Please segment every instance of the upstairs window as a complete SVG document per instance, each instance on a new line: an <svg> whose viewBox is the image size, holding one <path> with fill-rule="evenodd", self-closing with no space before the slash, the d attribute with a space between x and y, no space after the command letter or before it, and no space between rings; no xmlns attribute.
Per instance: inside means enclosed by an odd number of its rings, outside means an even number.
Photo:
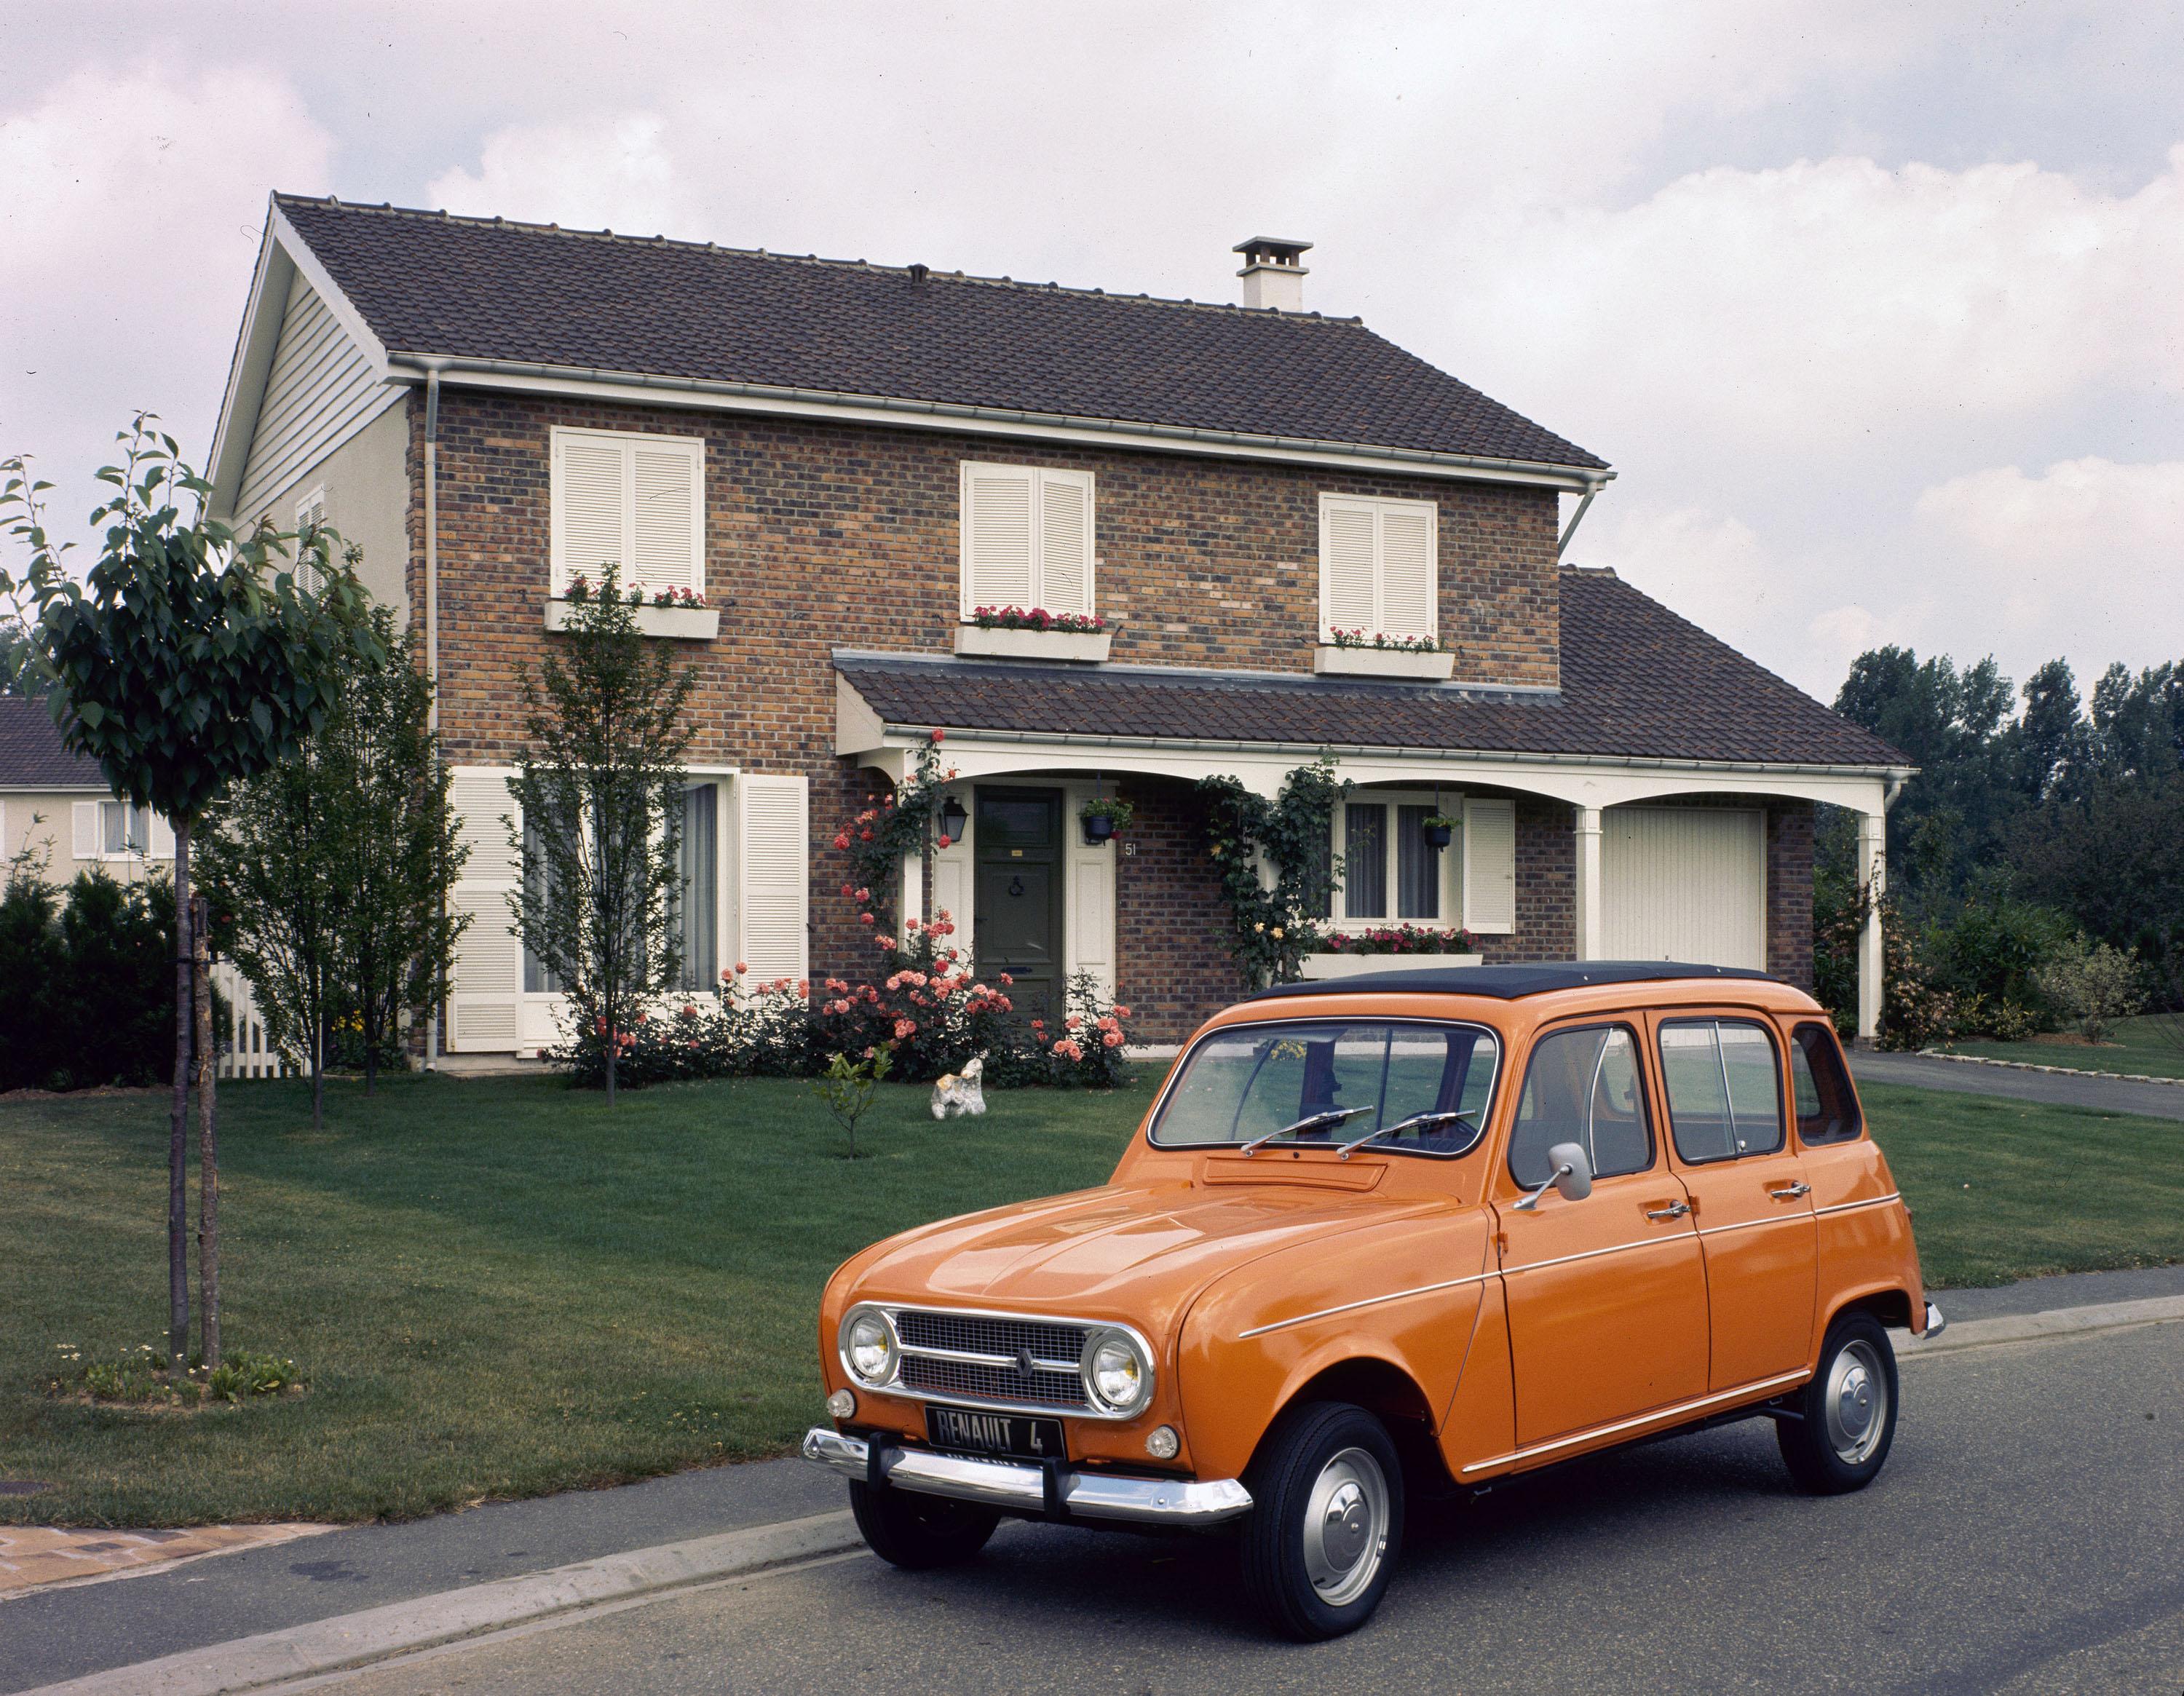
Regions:
<svg viewBox="0 0 2184 1696"><path fill-rule="evenodd" d="M551 432L551 592L560 598L580 575L597 587L610 563L616 566L621 588L641 587L648 596L664 588L704 595L704 443L701 438L558 428Z"/></svg>
<svg viewBox="0 0 2184 1696"><path fill-rule="evenodd" d="M979 607L1042 609L1050 613L1090 616L1094 612L1095 482L1092 472L966 461L961 467L961 611L968 619Z"/></svg>
<svg viewBox="0 0 2184 1696"><path fill-rule="evenodd" d="M1335 631L1360 631L1368 642L1375 637L1432 640L1437 637L1437 505L1432 502L1323 494L1320 506L1321 642L1332 641Z"/></svg>
<svg viewBox="0 0 2184 1696"><path fill-rule="evenodd" d="M309 544L313 537L326 523L326 495L322 484L298 502L296 510L297 551L294 574L298 588L315 595L324 592L327 581Z"/></svg>

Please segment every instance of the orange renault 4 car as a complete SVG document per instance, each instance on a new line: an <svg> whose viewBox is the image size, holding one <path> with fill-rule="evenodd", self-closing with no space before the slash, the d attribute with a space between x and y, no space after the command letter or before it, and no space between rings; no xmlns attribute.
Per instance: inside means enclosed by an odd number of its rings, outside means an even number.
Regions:
<svg viewBox="0 0 2184 1696"><path fill-rule="evenodd" d="M1269 990L1216 1016L1187 1045L1107 1186L943 1221L875 1244L836 1271L822 1303L822 1352L833 1423L807 1433L805 1455L848 1476L857 1522L877 1554L912 1568L969 1559L1006 1514L1094 1526L1240 1528L1249 1597L1274 1628L1307 1639L1355 1629L1378 1605L1401 1544L1406 1489L1463 1489L1680 1427L1768 1415L1795 1481L1815 1493L1861 1488L1887 1459L1898 1404L1889 1325L1933 1334L1907 1209L1866 1127L1835 1032L1811 997L1758 973L1663 963L1595 963L1401 970Z"/></svg>

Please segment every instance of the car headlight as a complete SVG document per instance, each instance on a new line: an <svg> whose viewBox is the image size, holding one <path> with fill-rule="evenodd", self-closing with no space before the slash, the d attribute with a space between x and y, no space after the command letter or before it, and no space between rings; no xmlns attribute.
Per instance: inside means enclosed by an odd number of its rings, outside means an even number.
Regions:
<svg viewBox="0 0 2184 1696"><path fill-rule="evenodd" d="M840 1335L840 1351L844 1365L854 1376L869 1387L882 1387L894 1381L899 1365L899 1348L894 1329L884 1313L876 1308L862 1307L853 1310L844 1321Z"/></svg>
<svg viewBox="0 0 2184 1696"><path fill-rule="evenodd" d="M1126 1415L1141 1409L1150 1398L1153 1382L1152 1365L1136 1341L1125 1332L1108 1331L1095 1333L1089 1341L1080 1362L1084 1380L1095 1400L1110 1412Z"/></svg>

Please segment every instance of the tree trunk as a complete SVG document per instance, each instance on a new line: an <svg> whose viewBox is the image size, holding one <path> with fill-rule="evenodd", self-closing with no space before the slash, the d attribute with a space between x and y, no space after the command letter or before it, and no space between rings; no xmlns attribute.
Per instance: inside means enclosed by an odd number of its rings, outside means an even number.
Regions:
<svg viewBox="0 0 2184 1696"><path fill-rule="evenodd" d="M315 1135L323 1132L323 1101L326 1042L325 1019L321 1016L314 1020L311 1065L313 1128Z"/></svg>
<svg viewBox="0 0 2184 1696"><path fill-rule="evenodd" d="M199 1270L202 1353L208 1370L221 1359L220 1315L219 1286L219 1173L216 1140L216 1047L214 1039L209 943L209 911L203 897L192 898L192 955L195 980L193 1000L197 1056L199 1188L198 1266Z"/></svg>
<svg viewBox="0 0 2184 1696"><path fill-rule="evenodd" d="M170 1120L168 1225L170 1283L169 1353L170 1370L178 1375L187 1369L189 1340L187 1182L189 1080L192 1056L192 982L189 868L191 828L187 820L176 821L176 1052Z"/></svg>

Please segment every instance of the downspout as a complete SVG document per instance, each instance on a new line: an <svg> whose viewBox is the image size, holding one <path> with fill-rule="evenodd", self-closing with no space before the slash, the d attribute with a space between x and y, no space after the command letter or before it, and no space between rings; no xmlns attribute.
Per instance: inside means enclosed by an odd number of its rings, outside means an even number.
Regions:
<svg viewBox="0 0 2184 1696"><path fill-rule="evenodd" d="M427 366L424 455L425 503L424 535L425 568L424 609L426 667L431 687L428 709L428 727L436 737L439 727L438 670L437 509L437 431L441 373L436 363ZM445 1008L435 1004L427 1018L426 1070L436 1071L440 1053L440 1023ZM447 917L443 894L440 916L443 926Z"/></svg>
<svg viewBox="0 0 2184 1696"><path fill-rule="evenodd" d="M1557 542L1557 558L1558 563L1566 554L1570 542L1591 505L1605 483L1599 480L1589 484L1572 517L1563 531Z"/></svg>

